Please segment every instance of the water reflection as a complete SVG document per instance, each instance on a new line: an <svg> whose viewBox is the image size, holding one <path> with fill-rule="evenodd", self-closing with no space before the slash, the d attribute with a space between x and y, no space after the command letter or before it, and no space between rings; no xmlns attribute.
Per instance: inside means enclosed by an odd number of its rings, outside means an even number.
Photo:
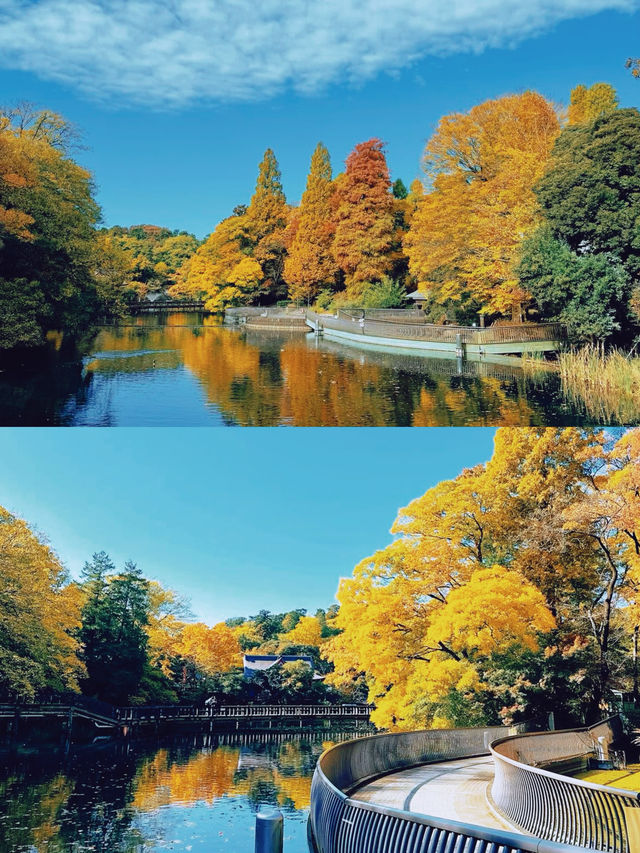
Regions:
<svg viewBox="0 0 640 853"><path fill-rule="evenodd" d="M222 327L215 318L184 314L140 317L127 326L104 328L72 352L59 337L53 339L49 362L44 366L6 369L0 376L0 422L4 424L119 425L228 425L271 426L285 424L302 426L575 425L587 423L586 416L564 399L556 374L543 372L531 379L511 364L476 363L404 354L400 351L362 349L298 333L261 332Z"/></svg>
<svg viewBox="0 0 640 853"><path fill-rule="evenodd" d="M0 850L13 853L97 851L115 853L158 849L251 851L256 809L267 802L284 810L288 853L306 853L306 822L313 769L320 753L336 739L354 736L342 733L330 739L331 735L215 735L191 737L160 746L115 744L106 747L80 750L63 760L52 755L11 758L0 784Z"/></svg>

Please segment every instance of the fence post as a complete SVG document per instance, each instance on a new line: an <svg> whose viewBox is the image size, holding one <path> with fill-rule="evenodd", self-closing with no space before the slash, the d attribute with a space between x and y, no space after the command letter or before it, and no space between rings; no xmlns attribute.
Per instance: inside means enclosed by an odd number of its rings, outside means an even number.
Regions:
<svg viewBox="0 0 640 853"><path fill-rule="evenodd" d="M281 812L276 809L263 809L256 814L256 830L255 853L282 853L283 849L283 817Z"/></svg>

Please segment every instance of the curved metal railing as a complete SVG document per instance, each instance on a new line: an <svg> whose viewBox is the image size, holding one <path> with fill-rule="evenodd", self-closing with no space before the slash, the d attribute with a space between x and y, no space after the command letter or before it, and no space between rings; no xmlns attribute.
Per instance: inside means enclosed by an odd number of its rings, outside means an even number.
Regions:
<svg viewBox="0 0 640 853"><path fill-rule="evenodd" d="M491 746L495 775L491 795L497 810L518 827L557 842L613 853L630 853L629 832L625 810L640 807L640 793L612 788L557 774L534 764L549 764L560 759L596 754L598 745L597 737L611 732L610 720L593 727L566 731L520 735L497 740Z"/></svg>
<svg viewBox="0 0 640 853"><path fill-rule="evenodd" d="M310 818L310 837L317 853L509 853L517 851L537 851L541 853L577 853L578 848L526 836L418 814L354 800L349 795L358 787L374 778L397 770L431 762L489 754L489 743L505 732L504 726L484 729L437 730L410 733L377 735L337 745L326 751L319 759L312 782Z"/></svg>

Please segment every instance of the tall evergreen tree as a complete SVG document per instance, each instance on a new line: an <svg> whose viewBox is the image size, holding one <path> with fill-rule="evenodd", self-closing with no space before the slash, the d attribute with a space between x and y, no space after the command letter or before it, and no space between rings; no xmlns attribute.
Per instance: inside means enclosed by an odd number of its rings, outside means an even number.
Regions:
<svg viewBox="0 0 640 853"><path fill-rule="evenodd" d="M83 657L87 671L87 678L83 685L84 692L115 704L126 704L136 692L146 668L148 639L145 628L150 617L149 582L143 578L140 570L131 562L126 563L122 572L113 574L114 566L106 554L102 552L94 555L92 561L86 564L83 573L87 595L79 637L83 645Z"/></svg>
<svg viewBox="0 0 640 853"><path fill-rule="evenodd" d="M337 267L331 252L334 228L331 216L331 203L334 190L329 152L322 143L318 144L312 156L310 170L298 214L295 236L289 248L289 253L285 263L285 275L289 288L289 296L294 301L310 301L315 297L322 286L334 283L337 272Z"/></svg>
<svg viewBox="0 0 640 853"><path fill-rule="evenodd" d="M283 271L286 251L284 234L287 223L288 211L279 168L274 152L269 147L266 151L260 164L256 188L247 211L247 236L252 248L252 254L262 267L265 285L271 297L275 298L284 295Z"/></svg>

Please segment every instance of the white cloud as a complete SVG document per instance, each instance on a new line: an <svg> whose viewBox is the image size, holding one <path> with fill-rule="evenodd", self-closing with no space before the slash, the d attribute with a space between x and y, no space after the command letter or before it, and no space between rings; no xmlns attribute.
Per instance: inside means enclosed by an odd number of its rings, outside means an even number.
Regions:
<svg viewBox="0 0 640 853"><path fill-rule="evenodd" d="M222 101L264 98L289 88L304 92L316 91L337 80L363 81L382 71L394 71L427 54L450 54L515 43L560 21L606 10L633 11L640 8L639 0L401 0L0 0L0 67L25 70L71 86L91 96L132 103L177 106L202 98Z"/></svg>

